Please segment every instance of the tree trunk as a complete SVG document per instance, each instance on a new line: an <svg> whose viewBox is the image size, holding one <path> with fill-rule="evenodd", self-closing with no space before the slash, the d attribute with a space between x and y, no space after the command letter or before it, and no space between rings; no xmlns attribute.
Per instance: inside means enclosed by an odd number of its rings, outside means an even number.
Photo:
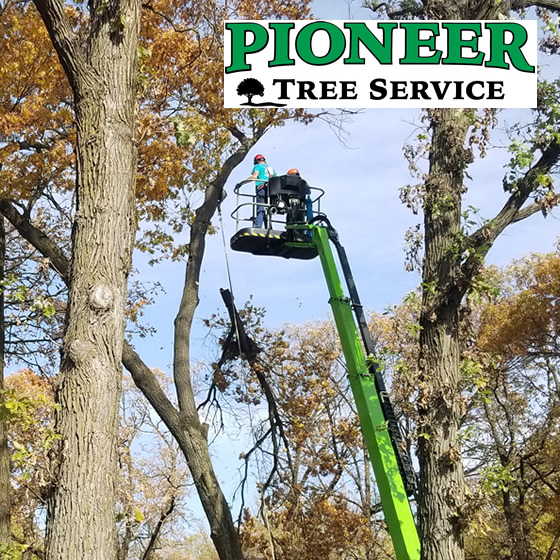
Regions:
<svg viewBox="0 0 560 560"><path fill-rule="evenodd" d="M204 252L206 231L217 206L224 185L231 172L245 157L249 148L259 139L263 132L253 140L244 142L242 147L229 157L216 180L207 188L204 204L197 210L195 220L197 225L192 232L185 291L179 317L176 321L176 343L181 350L176 355L175 373L181 409L176 408L163 391L153 373L128 343L124 341L122 360L137 385L173 435L185 456L211 528L211 536L221 560L243 560L239 538L226 500L222 492L212 466L205 429L200 422L194 402L194 397L190 378L189 355L189 335L194 313L198 302L198 287ZM18 213L12 203L0 198L0 210L23 237L48 258L68 285L70 278L70 269L68 261L58 246L25 217Z"/></svg>
<svg viewBox="0 0 560 560"><path fill-rule="evenodd" d="M135 183L137 164L135 136L135 102L137 78L137 45L139 30L140 4L135 0L128 0L92 10L91 32L85 57L81 51L83 42L74 36L58 0L37 0L37 4L73 87L77 127L76 169L77 210L73 230L73 247L67 313L57 400L60 408L56 416L56 429L61 438L57 451L56 483L48 504L46 557L50 560L109 560L116 556L115 494L117 463L118 404L121 388L123 343L127 284L135 229Z"/></svg>
<svg viewBox="0 0 560 560"><path fill-rule="evenodd" d="M10 521L11 507L10 459L10 451L8 447L8 430L6 421L0 421L0 544L11 542L11 525ZM4 400L2 391L4 390L4 371L5 349L5 319L4 290L0 288L0 406ZM3 216L0 220L0 280L3 281L5 277L6 241L6 234Z"/></svg>
<svg viewBox="0 0 560 560"><path fill-rule="evenodd" d="M512 503L511 498L511 494L509 490L502 492L504 516L507 524L510 540L511 560L533 560L535 556L531 547L529 539L530 530L525 511L523 501L523 496L524 490L518 486L519 498L519 503Z"/></svg>
<svg viewBox="0 0 560 560"><path fill-rule="evenodd" d="M224 496L212 466L207 439L207 427L201 424L194 398L190 373L190 334L195 311L198 305L198 288L208 226L218 204L218 200L222 192L223 184L218 180L208 187L203 205L197 209L191 228L188 260L184 288L178 314L175 320L174 353L174 376L179 404L180 414L186 437L177 440L184 453L203 507L210 525L210 535L221 560L243 560L240 542L227 501Z"/></svg>
<svg viewBox="0 0 560 560"><path fill-rule="evenodd" d="M432 141L429 176L427 180L424 204L425 247L420 344L419 440L418 453L420 468L419 507L419 520L423 560L460 560L464 558L462 528L459 509L464 502L464 476L458 444L458 433L461 411L458 314L461 297L456 286L460 272L461 256L458 247L460 229L463 174L468 159L464 146L465 136L468 128L462 110L441 109L431 111Z"/></svg>

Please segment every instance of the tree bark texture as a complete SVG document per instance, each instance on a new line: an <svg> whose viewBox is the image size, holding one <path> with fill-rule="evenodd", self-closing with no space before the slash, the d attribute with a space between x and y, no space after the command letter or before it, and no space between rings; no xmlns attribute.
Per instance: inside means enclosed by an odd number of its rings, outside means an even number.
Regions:
<svg viewBox="0 0 560 560"><path fill-rule="evenodd" d="M190 333L195 311L198 304L198 288L207 232L211 219L215 212L222 193L224 177L219 177L207 190L203 205L197 209L191 229L189 252L184 288L178 313L175 320L174 351L174 377L183 429L186 433L179 443L185 455L195 485L210 526L210 535L221 560L244 560L239 539L229 507L213 469L207 441L207 428L201 424L195 402L190 373ZM238 153L235 159L241 161L244 154ZM230 158L230 165L235 162Z"/></svg>
<svg viewBox="0 0 560 560"><path fill-rule="evenodd" d="M117 459L118 404L121 388L123 344L127 285L135 228L135 182L137 166L135 103L137 79L137 50L141 4L136 0L125 0L111 4L104 9L92 5L89 42L85 48L78 40L65 17L63 4L55 0L37 0L38 7L73 88L77 131L76 166L77 207L72 236L72 260L69 275L69 294L59 382L56 399L60 407L56 416L56 428L61 438L56 451L56 482L48 504L46 557L50 560L108 560L116 556L115 494Z"/></svg>
<svg viewBox="0 0 560 560"><path fill-rule="evenodd" d="M430 169L427 181L424 206L425 250L423 277L423 293L421 319L420 349L419 436L418 453L420 468L419 506L419 520L423 560L460 560L464 558L460 510L465 494L465 482L458 441L458 430L461 416L459 328L459 308L461 297L456 287L461 265L460 254L457 250L461 224L461 198L463 187L463 175L469 156L463 145L468 128L462 110L441 109L430 111L432 130L432 147L430 153Z"/></svg>
<svg viewBox="0 0 560 560"><path fill-rule="evenodd" d="M239 539L228 504L214 472L208 447L207 431L200 421L195 403L190 373L189 355L190 331L198 301L198 288L208 226L217 209L225 184L233 169L242 162L248 152L266 131L267 127L259 127L250 139L235 127L229 131L241 144L225 161L215 179L207 188L203 205L197 209L192 226L184 291L175 324L175 338L174 375L179 404L176 408L165 394L153 373L129 344L125 340L123 344L122 362L132 375L135 383L143 393L175 438L184 454L210 525L212 539L221 560L244 560ZM72 278L68 259L55 243L16 210L10 201L0 198L0 213L6 217L19 233L51 261L52 266L69 285ZM61 58L64 62L65 49L63 45ZM105 558L101 555L90 558Z"/></svg>
<svg viewBox="0 0 560 560"><path fill-rule="evenodd" d="M128 342L124 341L122 363L131 374L136 385L142 392L175 438L185 456L211 528L211 536L221 560L243 560L239 540L227 501L222 492L212 466L205 429L201 425L192 394L190 383L182 384L183 395L182 400L187 406L187 411L176 408L163 391L154 374ZM31 243L42 254L50 259L51 263L67 284L69 284L70 268L68 260L56 244L16 210L12 203L6 200L0 200L0 211L27 241ZM217 206L217 199L222 187L221 181L207 192L206 197L209 202L198 215L199 220L208 223ZM205 243L199 241L198 250L191 254L194 259L191 263L191 276L198 278ZM177 336L178 341L187 344L192 318ZM242 152L235 157L235 164L246 155ZM188 310L193 313L197 302L196 292L193 298L195 305ZM191 290L197 289L197 280L189 285ZM190 371L186 369L187 380L190 380ZM199 235L204 234L204 228L200 228ZM232 169L227 169L228 176Z"/></svg>
<svg viewBox="0 0 560 560"><path fill-rule="evenodd" d="M528 522L524 504L524 490L518 486L518 499L517 503L512 503L512 496L509 490L503 491L502 495L504 514L507 525L510 538L510 546L512 560L535 560L536 556L535 552L531 545L530 539L531 531L530 523Z"/></svg>
<svg viewBox="0 0 560 560"><path fill-rule="evenodd" d="M8 427L6 421L0 421L0 544L11 542L11 493L10 470L10 460L11 454L8 445ZM0 406L3 402L4 378L5 350L5 317L4 290L0 288ZM0 280L5 280L6 242L6 233L4 225L4 218L0 217Z"/></svg>

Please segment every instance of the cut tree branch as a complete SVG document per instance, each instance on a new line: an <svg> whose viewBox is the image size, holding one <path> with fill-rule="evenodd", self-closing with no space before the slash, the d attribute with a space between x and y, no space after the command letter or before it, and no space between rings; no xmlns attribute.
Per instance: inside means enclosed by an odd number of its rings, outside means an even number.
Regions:
<svg viewBox="0 0 560 560"><path fill-rule="evenodd" d="M150 560L155 549L159 538L163 528L164 524L167 519L173 512L176 504L176 497L172 496L166 509L162 511L154 531L151 536L149 543L142 556L142 560Z"/></svg>
<svg viewBox="0 0 560 560"><path fill-rule="evenodd" d="M511 9L517 12L526 10L527 8L534 7L549 10L556 12L560 12L560 2L556 0L515 0L511 2Z"/></svg>

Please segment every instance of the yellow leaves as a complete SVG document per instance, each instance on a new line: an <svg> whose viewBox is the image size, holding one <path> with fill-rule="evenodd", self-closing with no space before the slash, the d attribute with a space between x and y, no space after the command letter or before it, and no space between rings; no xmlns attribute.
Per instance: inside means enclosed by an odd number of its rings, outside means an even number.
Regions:
<svg viewBox="0 0 560 560"><path fill-rule="evenodd" d="M224 161L238 144L229 131L234 127L249 134L282 124L286 118L308 119L304 111L272 110L250 111L228 110L223 107L223 66L222 21L227 17L242 17L256 9L270 19L307 17L309 0L292 2L264 0L253 6L248 2L223 6L196 0L152 0L142 13L141 43L138 49L138 163L137 192L140 218L167 223L162 228L169 236L157 236L141 241L143 247L161 241L160 249L178 258L185 254L185 247L174 247L174 237L190 224L189 203L182 195L196 190L203 190L214 180ZM45 28L32 3L12 3L2 15L0 27L0 195L16 199L30 199L45 185L56 193L73 189L75 140L72 92ZM65 8L76 30L82 32L85 20L79 3ZM188 141L179 146L171 118L183 125Z"/></svg>
<svg viewBox="0 0 560 560"><path fill-rule="evenodd" d="M260 557L267 557L270 550L270 540L274 542L277 557L296 560L325 560L344 557L367 557L367 552L375 547L376 537L370 529L369 517L351 509L343 497L330 498L317 497L307 503L305 509L285 508L268 514L267 527L255 518L246 516L244 520L242 539L244 551ZM382 543L378 540L377 545L382 547Z"/></svg>
<svg viewBox="0 0 560 560"><path fill-rule="evenodd" d="M143 514L138 506L136 506L134 513L134 519L135 523L139 524L143 522L144 520L145 519Z"/></svg>
<svg viewBox="0 0 560 560"><path fill-rule="evenodd" d="M309 2L300 0L289 2L281 0L237 0L234 4L236 7L237 14L240 19L265 20L268 19L286 19L290 20L301 19L309 19L311 15L310 10Z"/></svg>
<svg viewBox="0 0 560 560"><path fill-rule="evenodd" d="M72 182L68 180L67 172L72 164L72 139L66 130L73 124L73 116L69 103L70 89L46 31L33 4L10 5L0 21L0 141L5 144L0 150L0 182L3 190L2 195L8 195L13 198L27 198L41 181L55 181L60 189L71 188Z"/></svg>
<svg viewBox="0 0 560 560"><path fill-rule="evenodd" d="M478 342L482 350L505 355L523 355L536 346L546 347L550 340L550 336L557 336L560 328L560 255L555 254L536 255L524 261L522 266L518 261L509 269L511 281L517 284L518 288L509 295L489 304L484 310L481 321Z"/></svg>

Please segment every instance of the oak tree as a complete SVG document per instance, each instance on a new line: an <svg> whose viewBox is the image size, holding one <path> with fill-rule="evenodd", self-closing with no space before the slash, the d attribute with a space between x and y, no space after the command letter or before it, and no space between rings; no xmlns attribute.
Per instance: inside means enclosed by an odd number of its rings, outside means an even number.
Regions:
<svg viewBox="0 0 560 560"><path fill-rule="evenodd" d="M548 213L559 201L552 174L560 158L560 140L557 133L558 84L543 83L539 88L539 105L527 127L517 129L527 136L513 144L514 161L502 184L494 187L498 193L504 188L507 196L501 210L474 231L464 230L462 204L469 167L473 160L476 146L484 148L497 117L491 112L480 112L464 109L432 109L425 113L428 145L408 152L414 158L423 151L429 163L419 186L403 190L403 199L416 210L422 209L423 217L422 307L419 320L420 334L418 418L420 479L418 514L423 560L461 560L464 556L464 529L469 523L458 429L465 410L460 388L461 381L460 318L459 311L465 296L472 287L492 245L507 227L538 212ZM380 17L399 18L462 19L495 19L523 12L532 6L538 7L542 18L547 21L548 16L544 9L559 11L559 3L521 2L427 1L421 3L368 1L366 5Z"/></svg>
<svg viewBox="0 0 560 560"><path fill-rule="evenodd" d="M52 49L31 50L35 71L21 74L24 86L15 106L11 103L13 90L6 89L3 137L7 184L17 188L2 200L2 212L18 232L46 256L70 287L62 383L60 421L64 441L73 441L69 434L82 431L64 422L81 423L83 415L72 416L75 401L93 407L90 418L100 415L106 423L99 438L105 463L84 456L80 464L84 470L95 464L97 474L114 472L115 448L115 405L119 390L118 360L122 360L181 446L211 525L211 534L222 558L242 557L228 507L213 471L204 430L198 417L191 388L188 344L190 329L198 298L198 287L205 238L229 174L265 132L289 118L312 119L302 111L236 112L224 110L220 94L222 57L217 32L227 11L199 3L149 2L143 11L142 46L137 48L140 8L138 3L107 5L102 2L85 6L55 2L36 2L63 66L56 66ZM165 396L152 372L127 343L122 351L118 330L123 326L124 290L134 228L133 202L137 144L140 157L136 195L139 202L139 216L155 225L139 243L141 249L163 248L177 258L186 254L186 246L173 246L168 226L176 233L191 225L186 285L176 325L175 379L178 396L178 408ZM64 518L69 501L94 513L96 508L86 505L94 498L83 495L89 485L61 486L54 491L49 527L53 551L64 538L76 540L77 555L88 554L79 548L92 542L86 536L105 526L105 546L96 546L96 552L104 557L114 544L114 531L109 528L109 503L114 501L112 477L107 476L104 485L95 485L105 498L95 504L105 509L105 517L95 514L99 527L73 516L83 531L68 531L64 537L56 517ZM43 200L54 183L63 188L73 181L76 176L77 212L69 205L74 231L71 268L64 252L33 223L32 214L37 199ZM291 18L307 15L307 2L256 6L242 1L235 4L238 17L266 16ZM24 23L32 10L24 3L14 17L24 19L7 28L13 58L23 51L16 46L34 31ZM80 365L98 356L96 347L89 346L94 330L112 327L100 338L100 356L106 356L105 378ZM71 472L77 463L64 443L60 479L67 475L75 482L81 474ZM205 202L195 212L180 199L194 188L204 190ZM72 104L67 83L59 77L63 67L71 87L77 132L72 130ZM34 130L28 107L42 116L41 126ZM139 115L137 136L134 119L134 103L137 99ZM35 75L47 80L43 89L34 81ZM26 173L31 162L38 169L36 174ZM71 156L75 145L77 159L75 167ZM102 451L92 444L84 449ZM41 103L46 92L51 102ZM81 385L72 385L75 374ZM137 52L142 63L135 67ZM15 206L22 198L21 213ZM60 209L57 195L52 203ZM110 270L115 276L108 283Z"/></svg>

